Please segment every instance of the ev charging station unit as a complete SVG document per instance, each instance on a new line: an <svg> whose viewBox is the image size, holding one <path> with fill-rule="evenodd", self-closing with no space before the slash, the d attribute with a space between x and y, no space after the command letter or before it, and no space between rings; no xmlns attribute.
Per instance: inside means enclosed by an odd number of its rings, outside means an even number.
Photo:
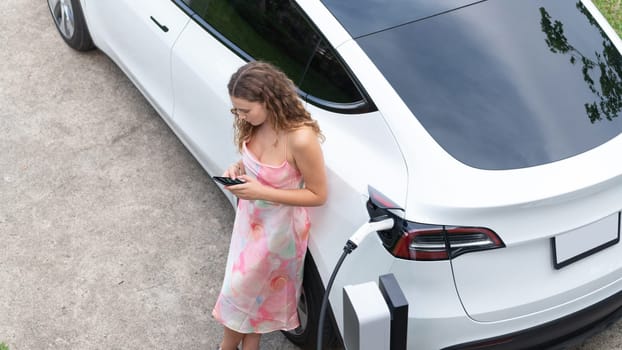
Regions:
<svg viewBox="0 0 622 350"><path fill-rule="evenodd" d="M408 303L398 283L393 274L379 276L378 284L372 281L355 285L348 285L343 288L343 306L344 344L347 350L406 350L407 346Z"/></svg>

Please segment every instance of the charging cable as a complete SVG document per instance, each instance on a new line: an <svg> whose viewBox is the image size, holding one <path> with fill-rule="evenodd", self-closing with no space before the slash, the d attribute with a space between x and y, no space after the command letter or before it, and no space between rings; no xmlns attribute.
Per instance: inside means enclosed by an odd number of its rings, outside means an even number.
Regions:
<svg viewBox="0 0 622 350"><path fill-rule="evenodd" d="M363 240L371 233L378 231L391 229L394 225L394 220L387 215L380 216L371 218L370 221L362 225L349 239L346 243L343 249L343 252L332 273L328 283L323 297L318 324L317 350L322 350L323 331L325 315L328 302L328 297L337 273L346 257L349 254L358 247Z"/></svg>

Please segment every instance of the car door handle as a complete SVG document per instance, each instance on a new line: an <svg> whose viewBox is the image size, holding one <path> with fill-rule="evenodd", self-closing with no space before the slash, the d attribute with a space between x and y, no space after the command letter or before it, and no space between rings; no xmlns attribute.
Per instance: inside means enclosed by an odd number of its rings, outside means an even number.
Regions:
<svg viewBox="0 0 622 350"><path fill-rule="evenodd" d="M167 26L161 24L152 16L150 16L150 18L162 31L167 32L169 30Z"/></svg>

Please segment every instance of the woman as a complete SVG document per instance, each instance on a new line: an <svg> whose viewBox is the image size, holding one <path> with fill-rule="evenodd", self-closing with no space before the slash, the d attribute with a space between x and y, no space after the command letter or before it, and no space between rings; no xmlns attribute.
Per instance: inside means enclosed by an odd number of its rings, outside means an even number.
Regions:
<svg viewBox="0 0 622 350"><path fill-rule="evenodd" d="M233 107L231 111L235 117L234 138L242 158L227 169L223 176L241 179L245 183L224 187L239 198L223 286L213 311L214 317L224 325L224 336L220 346L222 350L234 350L241 343L244 350L258 350L261 334L278 330L289 330L298 327L297 303L300 296L304 262L310 225L306 207L322 205L326 201L327 193L326 174L320 142L322 135L317 123L304 108L298 97L294 84L284 73L272 65L264 62L251 62L241 67L232 75L228 85L228 90Z"/></svg>

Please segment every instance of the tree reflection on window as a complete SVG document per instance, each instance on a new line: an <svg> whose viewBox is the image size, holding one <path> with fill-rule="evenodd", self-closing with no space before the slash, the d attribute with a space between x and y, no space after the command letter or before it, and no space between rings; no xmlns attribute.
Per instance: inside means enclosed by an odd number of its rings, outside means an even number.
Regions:
<svg viewBox="0 0 622 350"><path fill-rule="evenodd" d="M597 97L596 101L584 104L586 112L591 123L605 119L610 120L617 117L622 109L622 57L614 45L587 9L581 2L577 2L576 6L579 11L586 16L591 25L597 28L602 38L602 52L594 52L594 58L589 57L578 50L570 43L564 33L563 23L557 20L553 20L544 7L540 7L541 19L541 27L546 36L545 41L552 53L566 54L570 55L570 63L574 65L580 60L583 77L591 92ZM600 89L596 83L600 84Z"/></svg>

